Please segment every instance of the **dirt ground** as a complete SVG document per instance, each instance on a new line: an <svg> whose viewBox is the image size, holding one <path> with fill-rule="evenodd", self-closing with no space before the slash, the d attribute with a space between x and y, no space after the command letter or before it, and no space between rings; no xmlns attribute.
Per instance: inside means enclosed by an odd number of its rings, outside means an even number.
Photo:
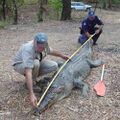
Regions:
<svg viewBox="0 0 120 120"><path fill-rule="evenodd" d="M41 31L47 34L49 38L49 42L50 46L59 51L67 55L71 55L78 47L77 40L79 35L79 31L78 27L80 23L79 24L80 19L75 19L71 21L62 22L64 21L46 20L42 23L38 23L34 21L24 21L32 15L30 14L24 19L24 12L22 17L24 20L17 25L11 25L5 28L0 30L0 90L0 120L120 120L120 16L119 11L115 12L116 11L111 11L97 10L96 14L100 16L104 22L104 27L103 32L101 36L98 41L98 45L93 48L93 52L94 54L93 59L99 58L105 61L106 65L104 78L106 86L106 95L103 97L97 97L94 91L93 92L93 87L98 80L100 80L101 72L102 67L95 68L91 70L91 73L85 81L89 84L90 88L89 96L84 98L78 90L73 90L70 96L58 102L44 112L38 117L33 116L29 111L31 110L31 106L29 102L28 93L24 86L25 81L24 77L14 71L11 65L13 58L20 45L28 41L33 39L33 37L37 32ZM50 59L58 60L58 58L54 58L49 56Z"/></svg>

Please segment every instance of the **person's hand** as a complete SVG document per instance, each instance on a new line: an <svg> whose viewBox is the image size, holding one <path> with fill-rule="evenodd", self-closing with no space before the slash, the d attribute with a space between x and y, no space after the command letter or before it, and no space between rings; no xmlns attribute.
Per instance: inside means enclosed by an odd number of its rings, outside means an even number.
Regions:
<svg viewBox="0 0 120 120"><path fill-rule="evenodd" d="M65 60L68 60L69 58L69 57L64 55L61 57Z"/></svg>
<svg viewBox="0 0 120 120"><path fill-rule="evenodd" d="M97 34L101 31L99 29L94 32Z"/></svg>
<svg viewBox="0 0 120 120"><path fill-rule="evenodd" d="M31 94L30 95L30 101L33 107L37 107L37 99L34 93L33 93Z"/></svg>

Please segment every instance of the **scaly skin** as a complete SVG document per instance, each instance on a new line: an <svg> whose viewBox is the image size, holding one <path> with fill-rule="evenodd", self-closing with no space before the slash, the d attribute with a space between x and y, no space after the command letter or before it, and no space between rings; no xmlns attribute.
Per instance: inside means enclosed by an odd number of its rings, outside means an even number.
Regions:
<svg viewBox="0 0 120 120"><path fill-rule="evenodd" d="M83 81L89 74L92 67L96 67L102 64L102 61L100 60L93 61L91 60L92 54L92 47L90 42L89 41L80 51L80 52L75 55L67 64L64 68L59 74L56 79L53 83L48 91L48 92L43 100L36 110L35 113L36 114L40 113L53 104L59 100L60 100L66 97L71 93L72 89L76 87L76 88L80 89L83 95L86 96L87 96L89 89L88 85Z"/></svg>

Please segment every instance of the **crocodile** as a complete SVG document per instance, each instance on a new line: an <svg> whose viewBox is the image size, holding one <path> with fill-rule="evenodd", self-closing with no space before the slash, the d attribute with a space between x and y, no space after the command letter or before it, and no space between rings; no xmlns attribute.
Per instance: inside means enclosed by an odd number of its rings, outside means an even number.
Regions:
<svg viewBox="0 0 120 120"><path fill-rule="evenodd" d="M84 82L84 81L90 73L91 69L92 68L96 67L102 64L103 64L102 60L98 59L99 60L92 60L92 55L93 51L91 41L87 42L77 54L73 57L71 59L64 68L59 74L54 81L46 94L46 95L39 106L35 109L34 114L36 115L40 114L49 107L56 102L60 100L61 100L69 95L70 95L71 92L73 88L78 88L81 92L83 96L87 96L88 94L89 88L88 84Z"/></svg>

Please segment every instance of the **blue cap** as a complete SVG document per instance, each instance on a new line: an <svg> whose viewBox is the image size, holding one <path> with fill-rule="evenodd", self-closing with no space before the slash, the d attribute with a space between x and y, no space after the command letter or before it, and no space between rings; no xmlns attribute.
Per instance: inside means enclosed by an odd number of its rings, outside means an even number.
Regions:
<svg viewBox="0 0 120 120"><path fill-rule="evenodd" d="M48 39L47 35L45 33L39 32L41 33L37 33L34 38L34 40L38 41L37 42L37 43L42 44L47 43Z"/></svg>
<svg viewBox="0 0 120 120"><path fill-rule="evenodd" d="M95 15L94 11L89 11L88 14L89 17L94 17Z"/></svg>

